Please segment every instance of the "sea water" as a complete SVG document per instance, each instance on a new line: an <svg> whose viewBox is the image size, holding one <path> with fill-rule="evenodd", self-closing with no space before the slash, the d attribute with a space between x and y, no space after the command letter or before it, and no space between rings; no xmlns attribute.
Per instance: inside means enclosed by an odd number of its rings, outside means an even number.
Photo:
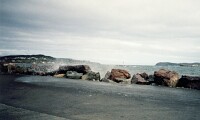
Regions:
<svg viewBox="0 0 200 120"><path fill-rule="evenodd" d="M175 71L181 75L187 75L196 76L200 76L200 67L194 67L178 66L128 66L123 68L127 68L127 70L128 70L132 73L138 73L145 72L149 74L153 74L155 70L156 71L160 69L165 69L173 71Z"/></svg>
<svg viewBox="0 0 200 120"><path fill-rule="evenodd" d="M150 75L155 73L154 72L154 71L158 71L160 69L166 69L168 70L177 72L180 76L183 75L196 76L200 76L200 66L191 67L187 66L155 66L139 65L119 65L121 66L117 65L113 66L109 65L105 65L103 66L99 66L97 67L91 66L92 70L94 70L101 73L102 78L103 77L107 71L112 71L110 70L114 68L117 69L122 69L126 70L132 75L137 73L141 73L145 72Z"/></svg>

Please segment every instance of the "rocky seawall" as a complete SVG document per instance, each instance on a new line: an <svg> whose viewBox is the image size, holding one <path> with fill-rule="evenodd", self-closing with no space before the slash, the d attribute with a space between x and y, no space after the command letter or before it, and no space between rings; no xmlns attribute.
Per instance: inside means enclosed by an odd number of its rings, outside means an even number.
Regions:
<svg viewBox="0 0 200 120"><path fill-rule="evenodd" d="M94 72L89 65L62 65L57 68L59 69L54 69L54 65L46 64L41 65L33 64L31 66L27 67L18 66L17 64L13 63L1 63L0 66L0 73L3 74L8 74L29 75L51 76L59 78L77 79L93 81L105 82L121 84L130 84L151 85L159 85L171 87L182 87L187 88L196 89L200 90L200 76L183 76L185 75L180 76L176 71L173 71L165 69L161 69L156 71L155 70L153 74L148 75L148 74L144 72L142 73L138 73L131 75L130 72L124 69L111 69L111 71L107 71L105 75L100 76L100 72Z"/></svg>

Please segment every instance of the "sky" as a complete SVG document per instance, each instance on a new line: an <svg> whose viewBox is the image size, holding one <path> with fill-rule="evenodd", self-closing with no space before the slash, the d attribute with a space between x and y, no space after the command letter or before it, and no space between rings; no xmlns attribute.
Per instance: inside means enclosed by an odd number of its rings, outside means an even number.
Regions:
<svg viewBox="0 0 200 120"><path fill-rule="evenodd" d="M87 60L107 64L147 65L153 65L159 62L164 61L180 63L183 62L200 62L200 0L0 0L0 56L23 54L44 54L59 58L70 58L82 60Z"/></svg>

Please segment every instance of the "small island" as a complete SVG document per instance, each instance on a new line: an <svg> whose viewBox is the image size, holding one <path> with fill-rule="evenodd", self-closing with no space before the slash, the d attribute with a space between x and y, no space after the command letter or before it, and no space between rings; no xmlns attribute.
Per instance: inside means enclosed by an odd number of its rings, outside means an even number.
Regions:
<svg viewBox="0 0 200 120"><path fill-rule="evenodd" d="M155 66L183 66L192 67L196 67L200 66L200 63L195 62L197 63L178 63L164 62L159 62L155 64L157 65Z"/></svg>

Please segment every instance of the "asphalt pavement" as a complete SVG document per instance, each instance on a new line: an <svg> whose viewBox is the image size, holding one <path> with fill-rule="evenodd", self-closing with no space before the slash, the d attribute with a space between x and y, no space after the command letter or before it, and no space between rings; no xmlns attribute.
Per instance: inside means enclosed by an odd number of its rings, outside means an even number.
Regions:
<svg viewBox="0 0 200 120"><path fill-rule="evenodd" d="M69 120L199 120L200 116L200 91L191 89L179 88L172 88L159 86L141 85L130 85L116 84L79 80L74 80L62 78L57 78L42 76L26 76L4 75L0 75L0 119L5 120Z"/></svg>

